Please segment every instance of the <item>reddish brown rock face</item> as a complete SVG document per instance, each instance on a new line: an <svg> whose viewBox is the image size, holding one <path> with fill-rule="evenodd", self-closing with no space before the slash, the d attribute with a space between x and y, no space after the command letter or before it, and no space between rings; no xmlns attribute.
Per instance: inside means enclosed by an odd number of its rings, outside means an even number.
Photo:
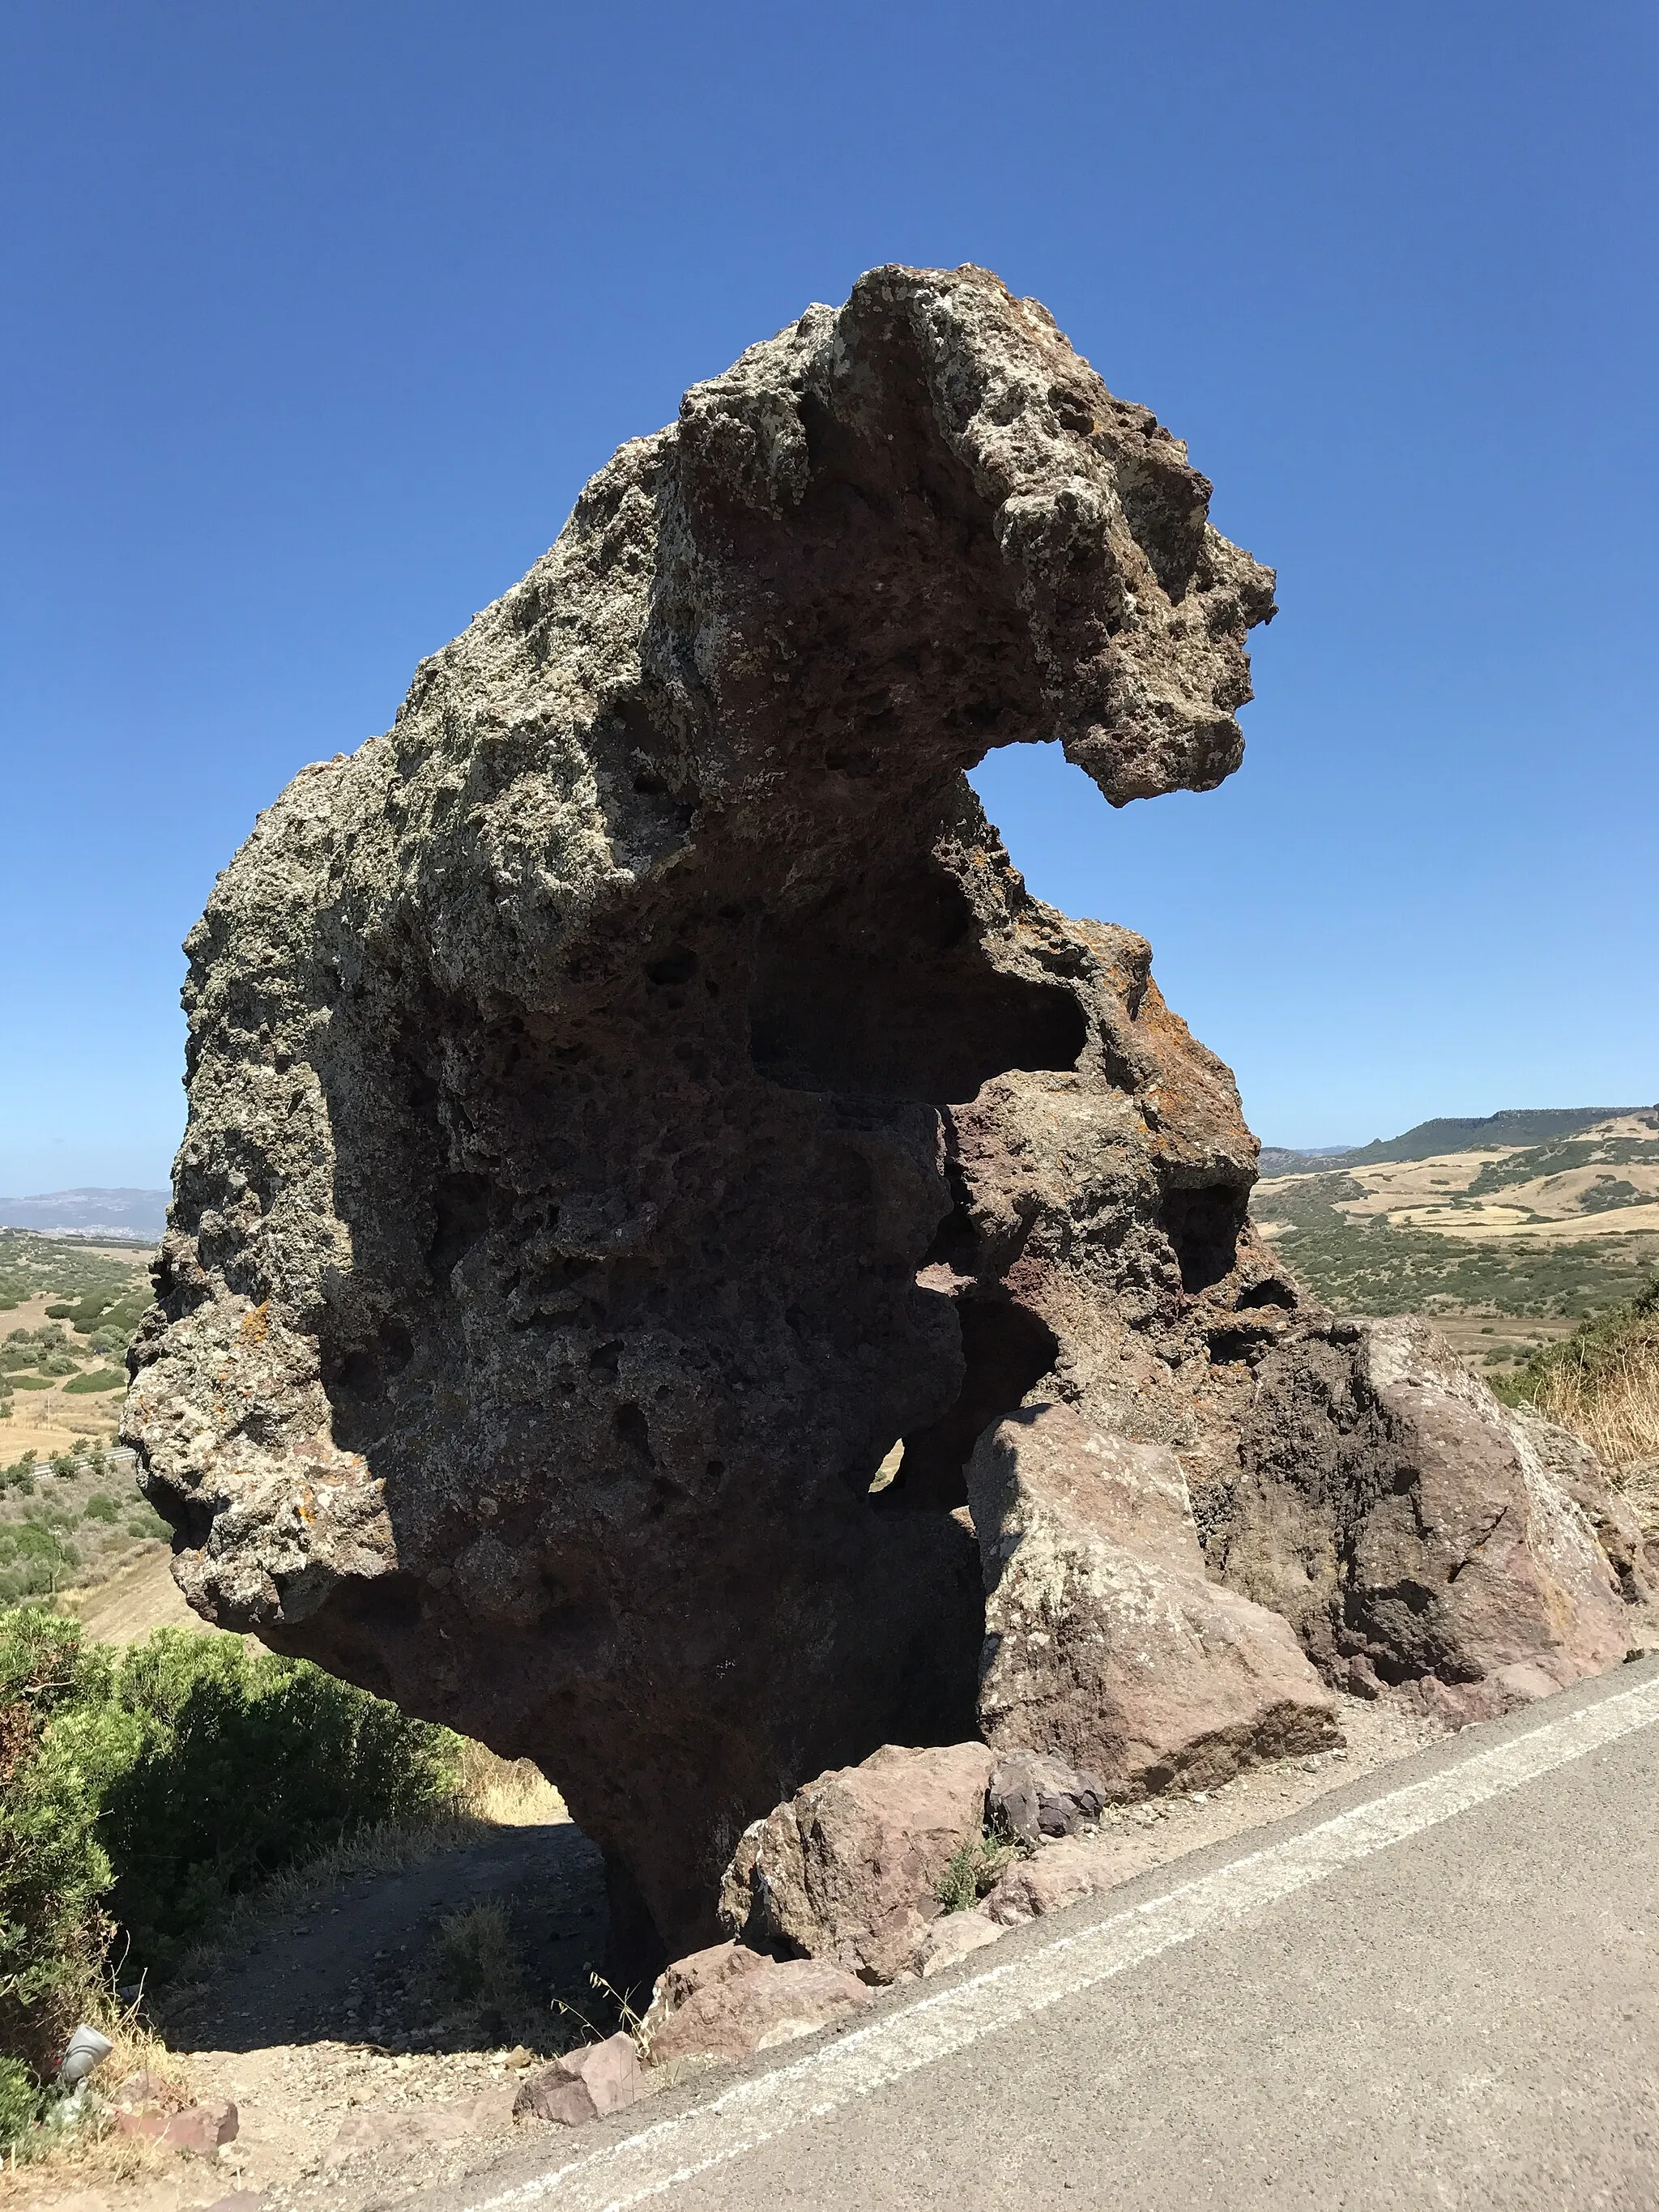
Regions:
<svg viewBox="0 0 1659 2212"><path fill-rule="evenodd" d="M178 1578L198 1609L542 1765L603 1848L644 1948L710 1938L720 1873L744 1826L813 1776L890 1743L945 1745L974 1734L984 1595L963 1473L977 1439L1039 1386L1100 1429L1222 1467L1259 1358L1297 1302L1243 1224L1256 1155L1228 1073L1162 1006L1142 940L1029 898L964 778L994 745L1056 739L1111 802L1218 783L1240 760L1247 629L1271 613L1272 576L1207 526L1208 484L1147 412L1114 398L1046 315L983 271L884 269L687 395L676 426L620 450L531 573L420 670L392 731L300 775L258 823L191 937L189 1110L153 1327L138 1348L125 1430L178 1537ZM896 1480L871 1486L902 1441Z"/></svg>
<svg viewBox="0 0 1659 2212"><path fill-rule="evenodd" d="M1175 1788L1215 1788L1259 1760L1322 1750L1338 1741L1334 1698L1319 1680L1284 1617L1208 1580L1180 1463L1172 1449L1096 1429L1071 1406L1039 1402L987 1431L969 1465L969 1497L985 1567L988 1632L979 1703L982 1732L998 1748L1048 1746L1095 1772L1108 1799L1123 1802Z"/></svg>

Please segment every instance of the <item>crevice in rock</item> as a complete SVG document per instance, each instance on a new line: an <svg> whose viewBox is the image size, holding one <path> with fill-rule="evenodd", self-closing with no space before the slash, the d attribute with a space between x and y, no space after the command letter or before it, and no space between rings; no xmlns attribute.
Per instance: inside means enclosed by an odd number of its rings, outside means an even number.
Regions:
<svg viewBox="0 0 1659 2212"><path fill-rule="evenodd" d="M395 1319L384 1322L368 1341L346 1349L333 1363L324 1358L323 1377L332 1410L334 1442L347 1451L363 1451L383 1433L393 1414L392 1387L396 1377L408 1367L415 1353L410 1329Z"/></svg>
<svg viewBox="0 0 1659 2212"><path fill-rule="evenodd" d="M1176 1189L1167 1192L1160 1214L1160 1224L1176 1255L1183 1291L1194 1296L1224 1279L1236 1264L1238 1241L1246 1218L1248 1192L1228 1184Z"/></svg>
<svg viewBox="0 0 1659 2212"><path fill-rule="evenodd" d="M971 915L959 887L935 868L924 876L829 900L807 916L770 921L762 929L750 1006L750 1058L760 1074L787 1089L894 1097L942 1106L969 1101L989 1079L1013 1069L1070 1069L1087 1040L1087 1021L1073 992L1003 973L989 963L971 928Z"/></svg>
<svg viewBox="0 0 1659 2212"><path fill-rule="evenodd" d="M486 1178L475 1174L454 1173L440 1177L433 1190L434 1231L427 1255L431 1274L441 1283L447 1283L453 1267L486 1231L489 1219L489 1188Z"/></svg>
<svg viewBox="0 0 1659 2212"><path fill-rule="evenodd" d="M1029 1391L1053 1368L1059 1354L1058 1340L1041 1317L1011 1297L969 1293L956 1303L967 1370L956 1403L940 1420L905 1437L903 1456L892 1483L875 1498L879 1510L951 1510L967 1504L965 1468L979 1438L989 1425L1018 1408Z"/></svg>

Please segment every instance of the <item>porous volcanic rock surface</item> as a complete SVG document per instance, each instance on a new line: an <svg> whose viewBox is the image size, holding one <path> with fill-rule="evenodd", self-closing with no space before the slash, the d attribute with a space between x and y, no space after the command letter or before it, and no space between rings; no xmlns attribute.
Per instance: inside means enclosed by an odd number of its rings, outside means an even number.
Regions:
<svg viewBox="0 0 1659 2212"><path fill-rule="evenodd" d="M1256 1156L1230 1075L1163 1005L1139 937L1064 917L1028 896L964 778L992 746L1055 739L1112 803L1217 783L1239 763L1248 629L1272 612L1272 576L1208 526L1208 484L1150 413L1114 398L1042 310L982 270L881 269L687 394L675 425L621 448L531 573L421 668L390 732L295 777L222 877L189 942L189 1124L125 1419L195 1607L544 1766L608 1859L615 1921L646 1950L709 1942L721 1872L744 1827L813 1777L890 1744L945 1745L974 1737L985 1598L963 1470L979 1437L1041 1388L1098 1432L1168 1449L1209 1480L1208 1545L1272 1454L1237 1458L1256 1367L1299 1322L1297 1294L1245 1222ZM901 1440L897 1478L871 1484Z"/></svg>

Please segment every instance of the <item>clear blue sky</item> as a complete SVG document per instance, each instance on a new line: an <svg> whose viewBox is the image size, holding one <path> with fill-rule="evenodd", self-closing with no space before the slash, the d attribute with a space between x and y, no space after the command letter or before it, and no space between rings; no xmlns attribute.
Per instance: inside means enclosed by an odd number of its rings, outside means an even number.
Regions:
<svg viewBox="0 0 1659 2212"><path fill-rule="evenodd" d="M1034 887L1062 905L1144 930L1169 998L1237 1071L1254 1126L1276 1142L1361 1140L1436 1112L1653 1099L1659 1089L1655 884L1659 15L1640 4L1097 4L573 5L12 0L3 24L3 819L0 988L0 1192L163 1181L181 1123L179 941L254 814L301 766L388 725L415 665L529 566L617 442L671 419L682 389L877 262L984 263L1046 302L1115 391L1152 406L1215 481L1214 520L1279 571L1282 616L1260 643L1245 767L1222 792L1111 811L1045 746L997 756L979 781Z"/></svg>

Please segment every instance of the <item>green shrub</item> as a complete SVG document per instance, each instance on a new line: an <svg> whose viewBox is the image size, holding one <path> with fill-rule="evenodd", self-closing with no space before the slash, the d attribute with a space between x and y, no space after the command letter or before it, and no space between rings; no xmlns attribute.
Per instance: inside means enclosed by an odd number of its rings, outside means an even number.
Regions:
<svg viewBox="0 0 1659 2212"><path fill-rule="evenodd" d="M66 1395L81 1395L125 1389L129 1379L125 1370L104 1369L75 1375L64 1385Z"/></svg>
<svg viewBox="0 0 1659 2212"><path fill-rule="evenodd" d="M88 1999L112 1936L126 1976L167 1972L232 1899L366 1823L419 1821L455 1802L459 1740L307 1664L256 1651L238 1638L167 1628L120 1653L83 1643L77 1625L30 1606L0 1616L0 2051L42 2069Z"/></svg>
<svg viewBox="0 0 1659 2212"><path fill-rule="evenodd" d="M121 1510L116 1500L106 1493L97 1492L87 1499L82 1510L82 1519L113 1524L118 1520Z"/></svg>
<svg viewBox="0 0 1659 2212"><path fill-rule="evenodd" d="M40 2112L40 2096L28 2068L19 2060L0 2057L0 2154L11 2148L33 2124Z"/></svg>
<svg viewBox="0 0 1659 2212"><path fill-rule="evenodd" d="M39 1520L0 1524L0 1605L16 1603L20 1600L55 1592L79 1565L79 1555L58 1528Z"/></svg>
<svg viewBox="0 0 1659 2212"><path fill-rule="evenodd" d="M458 1740L307 1664L253 1651L239 1638L163 1629L124 1655L117 1685L118 1701L144 1724L146 1748L108 1793L106 1838L118 1870L111 1908L132 1940L136 1963L165 1971L201 1923L227 1900L365 1822L419 1820L453 1798L459 1754Z"/></svg>
<svg viewBox="0 0 1659 2212"><path fill-rule="evenodd" d="M935 1893L946 1914L971 1909L992 1887L1016 1855L1013 1844L984 1827L979 1838L957 1848L937 1881Z"/></svg>
<svg viewBox="0 0 1659 2212"><path fill-rule="evenodd" d="M111 1674L107 1655L84 1648L77 1625L31 1607L0 1617L0 2055L26 2062L41 2074L62 2048L98 1972L109 1933L99 1902L111 1879L111 1864L97 1837L101 1773L75 1745L59 1739L64 1719L107 1698Z"/></svg>

